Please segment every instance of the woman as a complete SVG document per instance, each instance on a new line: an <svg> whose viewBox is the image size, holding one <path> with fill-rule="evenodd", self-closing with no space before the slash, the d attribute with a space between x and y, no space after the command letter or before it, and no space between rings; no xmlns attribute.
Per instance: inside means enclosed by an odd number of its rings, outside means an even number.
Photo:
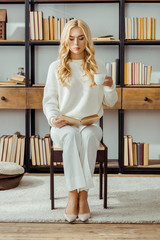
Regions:
<svg viewBox="0 0 160 240"><path fill-rule="evenodd" d="M46 85L44 89L43 108L45 114L51 128L51 137L54 143L59 144L63 149L63 163L67 189L68 189L68 203L65 210L65 219L69 222L73 222L78 216L81 221L85 221L91 216L87 199L88 195L88 191L93 185L93 181L92 177L94 172L96 157L97 152L102 135L102 131L98 124L94 124L86 126L72 126L65 120L61 116L62 114L79 119L93 114L97 114L101 117L103 114L103 108L102 103L111 107L117 102L117 94L111 77L106 76L103 85L96 85L94 81L94 74L99 73L106 74L105 66L94 59L95 52L91 36L90 30L86 23L81 20L73 19L66 24L62 34L59 52L59 59L50 65L47 78Z"/></svg>

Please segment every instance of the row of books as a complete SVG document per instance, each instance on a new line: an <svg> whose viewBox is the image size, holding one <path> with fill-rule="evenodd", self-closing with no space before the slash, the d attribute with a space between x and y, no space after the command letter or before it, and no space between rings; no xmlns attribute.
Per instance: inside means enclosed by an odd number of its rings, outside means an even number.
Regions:
<svg viewBox="0 0 160 240"><path fill-rule="evenodd" d="M25 147L25 136L23 136L18 132L17 132L12 135L2 135L0 138L0 161L7 162L14 162L22 166L24 165L24 161Z"/></svg>
<svg viewBox="0 0 160 240"><path fill-rule="evenodd" d="M125 39L143 40L156 40L156 18L150 17L125 17Z"/></svg>
<svg viewBox="0 0 160 240"><path fill-rule="evenodd" d="M124 138L124 166L147 166L149 162L149 143L133 142L133 137L130 135L125 135Z"/></svg>
<svg viewBox="0 0 160 240"><path fill-rule="evenodd" d="M119 59L117 59L113 62L109 63L105 63L106 68L107 72L107 75L112 76L112 79L115 84L118 85L120 84L119 77L119 63L120 65Z"/></svg>
<svg viewBox="0 0 160 240"><path fill-rule="evenodd" d="M151 74L152 66L144 66L144 64L140 62L125 62L124 69L124 84L127 85L149 85L150 83L151 78Z"/></svg>
<svg viewBox="0 0 160 240"><path fill-rule="evenodd" d="M41 11L30 11L30 39L33 40L60 40L62 32L66 23L73 18L66 18L62 17L60 18L52 16L50 16L47 18L43 18L43 12Z"/></svg>
<svg viewBox="0 0 160 240"><path fill-rule="evenodd" d="M39 166L48 165L49 167L50 163L50 136L51 135L47 134L43 137L45 138L40 138L39 135L34 135L30 137L30 143L31 157L32 165L34 166L38 165Z"/></svg>

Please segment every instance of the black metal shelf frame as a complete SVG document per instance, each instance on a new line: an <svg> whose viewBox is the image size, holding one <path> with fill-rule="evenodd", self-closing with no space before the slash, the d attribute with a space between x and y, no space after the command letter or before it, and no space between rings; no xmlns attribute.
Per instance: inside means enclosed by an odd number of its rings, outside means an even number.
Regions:
<svg viewBox="0 0 160 240"><path fill-rule="evenodd" d="M0 41L0 46L25 46L25 42L10 42L4 41Z"/></svg>
<svg viewBox="0 0 160 240"><path fill-rule="evenodd" d="M141 0L125 0L125 3L159 3L160 1L160 0L143 0L145 1Z"/></svg>
<svg viewBox="0 0 160 240"><path fill-rule="evenodd" d="M123 0L116 0L106 1L108 0L100 1L51 1L53 2L48 1L40 2L41 1L27 0L25 1L26 7L26 57L27 55L26 62L26 77L27 83L26 87L29 87L29 73L31 68L31 85L35 83L35 68L34 70L35 62L35 46L40 45L50 45L57 46L61 43L58 41L30 41L29 38L29 6L31 11L34 11L35 4L52 3L63 4L61 3L69 4L84 3L82 4L89 3L118 3L119 5L119 23L122 19L121 15L123 6ZM35 110L33 109L31 110L26 110L26 140L27 138L26 145L26 157L28 164L26 164L27 171L34 171L32 170L37 168L32 168L29 163L30 156L29 139L29 134L34 135L35 133ZM123 53L122 44L120 43L122 39L123 35L122 31L121 33L119 31L119 37L121 37L120 41L96 41L95 40L94 45L118 45L119 47L119 57L120 59L120 54ZM31 60L29 64L29 46L31 49L31 57L30 55ZM123 25L119 24L120 28ZM114 172L117 172L117 168L116 171L114 168ZM125 28L123 26L122 30ZM121 134L118 135L121 136ZM31 130L30 128L31 125Z"/></svg>
<svg viewBox="0 0 160 240"><path fill-rule="evenodd" d="M29 75L30 69L29 62L29 0L25 0L25 68L26 84L26 88L30 87L29 86ZM25 125L26 143L25 159L26 161L26 171L29 172L30 170L29 160L30 158L30 141L29 143L30 135L30 110L28 109L26 109L26 113L25 118L26 118Z"/></svg>
<svg viewBox="0 0 160 240"><path fill-rule="evenodd" d="M58 46L60 45L60 41L45 41L41 40L43 41L30 41L30 45L33 46L42 45L46 46L50 45L54 46ZM104 45L102 46L107 45L120 45L120 41L116 41L112 40L110 41L94 41L94 45Z"/></svg>
<svg viewBox="0 0 160 240"><path fill-rule="evenodd" d="M139 174L152 174L150 173L155 174L160 174L160 168L156 168L152 167L153 168L149 167L123 167L123 173L126 174L134 174L132 173Z"/></svg>
<svg viewBox="0 0 160 240"><path fill-rule="evenodd" d="M35 5L36 4L77 4L82 3L84 4L99 3L97 4L102 3L118 3L121 1L119 0L85 0L87 1L83 0L60 0L54 1L56 0L46 1L40 1L36 0L38 1L33 1Z"/></svg>
<svg viewBox="0 0 160 240"><path fill-rule="evenodd" d="M31 85L35 83L35 68L34 70L35 62L35 53L34 49L36 45L49 45L58 46L60 41L54 42L45 41L37 42L31 42L29 38L29 10L34 11L35 4L49 4L53 3L60 4L69 4L83 3L81 4L90 3L119 3L119 41L98 42L98 41L93 44L98 45L118 45L119 49L120 67L120 87L126 87L123 82L124 76L124 53L126 45L160 45L160 40L152 41L125 41L125 15L124 11L125 7L125 3L136 3L142 2L140 1L133 1L115 0L95 1L44 1L26 0L23 2L9 2L1 1L0 4L25 4L25 42L10 42L0 41L0 46L25 46L25 61L26 83L26 88L30 87L29 79L31 78ZM125 168L123 164L123 159L124 155L123 148L124 144L123 140L124 132L124 109L120 109L118 112L118 123L119 121L118 130L118 143L119 173L160 173L160 168L129 168ZM26 163L26 171L29 172L35 171L33 169L37 169L36 171L41 170L40 168L34 168L30 164L30 144L29 142L30 134L33 135L35 134L35 110L26 109L25 116L25 123L26 145L25 157ZM108 172L118 172L117 168L111 168ZM142 1L144 3L144 2L151 3L156 2L156 3L160 2L160 1ZM154 85L149 87L155 87ZM144 86L140 86L139 88Z"/></svg>
<svg viewBox="0 0 160 240"><path fill-rule="evenodd" d="M31 166L30 168L30 172L33 173L40 173L38 172L45 173L49 173L50 171L50 166ZM111 167L113 168L108 168L107 172L110 173L119 173L119 168L117 167ZM56 166L54 169L55 172L58 173L64 173L62 166ZM99 173L99 169L100 168L96 167L94 173L97 174Z"/></svg>
<svg viewBox="0 0 160 240"><path fill-rule="evenodd" d="M152 174L150 173L156 174L160 174L160 168L148 167L125 167L124 164L124 150L123 152L124 146L124 138L123 140L124 132L124 116L125 110L120 110L119 123L119 124L122 129L120 131L121 137L118 139L122 142L119 142L119 146L123 147L122 148L120 151L119 163L120 169L119 167L120 173L125 173L130 174L134 173L141 174ZM156 45L160 45L160 40L125 40L125 29L124 27L123 46L123 55L125 51L125 46L140 45L151 46ZM125 3L160 3L160 0L140 0L142 1L136 0L121 0L124 2L124 6L123 10L125 10ZM121 86L124 88L144 88L144 86L125 86L124 84L124 80L123 81L122 79ZM145 87L146 88L159 88L160 86L156 86L153 85ZM122 60L122 64L123 66L121 66L123 69L124 72L124 57L123 58L121 54ZM124 13L123 20L122 20L125 27L125 15ZM123 79L124 79L124 73L123 71Z"/></svg>
<svg viewBox="0 0 160 240"><path fill-rule="evenodd" d="M134 40L136 41L132 40L130 41L128 40L123 42L125 43L123 44L128 45L160 45L160 40Z"/></svg>
<svg viewBox="0 0 160 240"><path fill-rule="evenodd" d="M10 1L6 2L7 1L0 1L0 4L17 4L15 5L20 4L25 4L25 1L19 2L13 1L15 2Z"/></svg>

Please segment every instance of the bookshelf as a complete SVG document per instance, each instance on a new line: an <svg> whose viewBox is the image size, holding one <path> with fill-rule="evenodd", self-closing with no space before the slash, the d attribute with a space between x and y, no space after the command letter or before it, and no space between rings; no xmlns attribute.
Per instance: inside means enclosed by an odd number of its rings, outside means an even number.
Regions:
<svg viewBox="0 0 160 240"><path fill-rule="evenodd" d="M151 133L152 125L149 124L147 120L142 123L139 120L143 114L146 114L146 118L151 119L151 114L154 113L156 115L160 108L159 100L160 88L160 84L153 81L150 85L124 85L124 81L121 85L123 89L122 100L122 107L121 116L122 120L121 122L122 136L127 135L134 135L132 139L143 139L142 142L144 142L151 138L149 138L146 133L145 135L143 127L145 124L146 131L148 131L148 135L152 134ZM139 53L144 54L145 49L151 56L152 52L156 55L156 49L157 51L160 45L159 35L157 40L129 40L124 39L124 61L131 61L132 54L127 53L134 50L136 55L136 51L140 50ZM145 16L145 8L149 8L151 12L150 15L154 15L153 14L152 4L157 4L153 6L158 8L159 1L142 1L134 0L136 1L125 0L125 6L124 11L126 17L132 17L135 13L135 9L139 8L136 14L137 17ZM148 166L124 166L123 160L124 158L124 153L122 150L120 160L120 168L122 173L159 173L160 161L155 159L149 158L149 162ZM139 123L139 133L136 133L136 128L137 127L133 126L134 132L130 130L131 124L126 124L129 118L128 119L129 113L132 117L134 113L137 117L138 115L137 122L137 126ZM143 7L144 11L141 15L140 11ZM122 139L122 146L124 146L124 139ZM144 133L145 137L141 136L141 132ZM134 126L134 124L130 116L130 120ZM137 7L132 11L133 6ZM137 54L137 58L140 56ZM157 13L154 11L155 15ZM155 60L153 65L154 67ZM157 127L158 130L158 124Z"/></svg>
<svg viewBox="0 0 160 240"><path fill-rule="evenodd" d="M110 110L108 111L116 110L118 113L118 159L113 159L109 164L109 172L113 173L117 172L124 173L160 173L160 160L149 160L149 166L144 166L124 167L123 160L124 156L123 147L124 143L123 139L125 128L125 114L127 111L138 110L145 110L149 111L154 109L159 110L160 108L160 98L156 98L160 95L160 85L156 84L141 86L124 85L124 69L125 55L126 51L130 51L125 47L136 46L160 46L160 40L125 40L125 4L152 3L159 3L160 0L154 1L147 1L129 0L125 1L121 0L100 0L102 1L94 0L72 0L28 0L4 1L0 0L0 4L23 4L25 5L25 40L10 40L0 41L0 46L23 46L25 49L25 63L26 83L25 87L21 87L17 88L13 87L0 86L0 96L9 99L7 103L1 99L0 102L0 109L20 109L25 111L25 124L26 146L26 151L25 155L26 163L26 171L31 172L48 172L50 167L42 166L32 166L30 158L30 146L29 139L31 135L35 135L36 129L36 111L42 110L43 87L44 86L36 82L36 72L35 68L36 64L36 52L42 47L48 48L52 46L56 48L59 44L59 41L54 40L44 41L31 41L29 35L29 12L30 10L34 11L38 6L45 7L49 4L54 4L58 5L65 4L80 4L84 5L95 4L117 4L118 8L119 32L119 39L108 41L94 41L95 47L103 46L108 48L116 46L120 60L120 72L119 76L120 80L120 86L117 86L117 91L119 98L118 103L112 108L104 107L105 111ZM61 172L63 167L57 167L57 172ZM21 97L21 93L23 97L23 101L19 100ZM12 98L13 97L18 100L13 102ZM16 98L19 94L19 99Z"/></svg>

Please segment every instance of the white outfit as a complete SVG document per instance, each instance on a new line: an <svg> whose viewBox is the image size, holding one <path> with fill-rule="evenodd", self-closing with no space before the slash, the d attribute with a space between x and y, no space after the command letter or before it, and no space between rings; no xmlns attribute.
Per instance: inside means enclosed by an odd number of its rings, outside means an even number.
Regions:
<svg viewBox="0 0 160 240"><path fill-rule="evenodd" d="M115 88L115 84L111 87L96 85L90 88L90 79L86 76L81 79L83 72L81 66L81 60L73 60L70 64L72 75L69 83L64 88L58 80L57 71L59 60L52 63L49 68L46 84L44 89L43 110L46 117L51 128L51 137L54 142L61 145L63 149L63 159L64 171L66 179L66 184L69 191L77 189L88 189L93 187L93 182L92 177L94 170L96 158L97 150L99 146L99 143L102 137L102 131L98 124L94 124L89 126L83 126L77 127L68 125L61 128L55 127L52 121L54 117L64 114L68 116L81 119L82 118L93 114L97 114L101 117L103 114L103 108L102 103L111 107L117 102L118 97ZM106 74L105 66L101 63L97 62L98 68L97 72Z"/></svg>

